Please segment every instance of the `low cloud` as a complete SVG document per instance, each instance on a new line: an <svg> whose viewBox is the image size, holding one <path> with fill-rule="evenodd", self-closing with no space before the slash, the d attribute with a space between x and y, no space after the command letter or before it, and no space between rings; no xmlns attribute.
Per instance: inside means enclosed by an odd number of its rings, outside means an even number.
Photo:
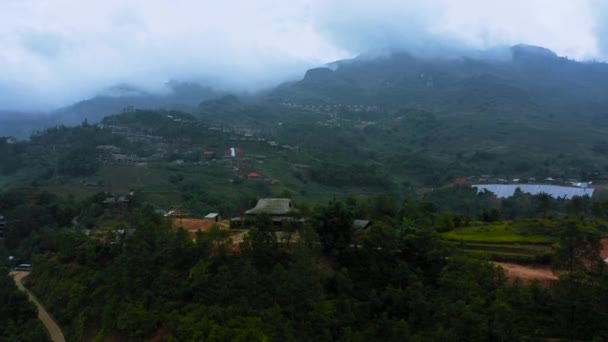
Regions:
<svg viewBox="0 0 608 342"><path fill-rule="evenodd" d="M459 1L443 0L410 1L384 0L369 1L323 0L258 1L136 0L127 2L119 0L55 0L51 3L45 0L9 0L0 2L0 103L0 107L27 110L42 110L60 106L100 92L104 88L120 83L127 83L154 91L164 91L163 84L172 79L207 82L224 88L240 90L257 90L285 80L301 77L306 69L339 59L357 55L398 49L438 55L519 43L546 46L559 54L579 59L604 59L608 54L608 45L602 33L608 33L604 14L608 9L600 0L578 0L558 2L547 0L520 0L498 1L466 0Z"/></svg>

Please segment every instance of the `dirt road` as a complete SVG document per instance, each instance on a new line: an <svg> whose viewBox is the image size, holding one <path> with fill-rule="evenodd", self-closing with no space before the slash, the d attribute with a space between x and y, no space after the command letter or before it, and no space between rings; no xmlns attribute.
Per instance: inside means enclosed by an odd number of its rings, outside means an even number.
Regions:
<svg viewBox="0 0 608 342"><path fill-rule="evenodd" d="M65 338L61 330L56 322L38 301L29 290L24 287L22 283L22 279L27 276L30 272L11 272L17 287L28 295L30 301L34 303L37 307L38 311L38 317L46 327L53 342L65 342Z"/></svg>

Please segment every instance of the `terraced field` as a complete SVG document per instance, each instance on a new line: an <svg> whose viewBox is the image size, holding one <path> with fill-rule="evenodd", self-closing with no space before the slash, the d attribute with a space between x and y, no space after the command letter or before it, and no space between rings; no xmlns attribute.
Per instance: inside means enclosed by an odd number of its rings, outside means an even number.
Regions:
<svg viewBox="0 0 608 342"><path fill-rule="evenodd" d="M490 223L476 222L470 226L456 229L440 234L455 248L460 249L463 253L484 254L496 261L509 261L525 263L550 263L553 243L557 242L558 229L553 222L546 220L529 220L527 221L513 222L507 221Z"/></svg>
<svg viewBox="0 0 608 342"><path fill-rule="evenodd" d="M547 244L533 244L511 243L469 243L450 241L449 243L455 248L460 249L463 253L472 254L485 254L491 259L497 261L509 261L523 263L549 263L552 251L551 245Z"/></svg>

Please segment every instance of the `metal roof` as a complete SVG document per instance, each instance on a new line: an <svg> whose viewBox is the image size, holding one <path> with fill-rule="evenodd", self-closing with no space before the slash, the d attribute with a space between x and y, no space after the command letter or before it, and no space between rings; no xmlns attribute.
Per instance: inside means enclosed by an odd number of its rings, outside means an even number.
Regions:
<svg viewBox="0 0 608 342"><path fill-rule="evenodd" d="M575 196L587 196L592 197L595 188L585 188L538 184L478 184L471 186L478 189L478 193L486 190L495 194L499 198L507 198L513 196L518 187L523 192L533 195L537 195L544 192L554 198L560 198L571 199Z"/></svg>
<svg viewBox="0 0 608 342"><path fill-rule="evenodd" d="M371 224L371 221L368 220L356 219L353 222L353 227L356 229L360 230L368 228Z"/></svg>
<svg viewBox="0 0 608 342"><path fill-rule="evenodd" d="M263 199L259 199L255 207L246 211L245 214L254 215L265 213L272 215L286 215L292 212L296 211L294 207L291 199L281 198L267 198Z"/></svg>

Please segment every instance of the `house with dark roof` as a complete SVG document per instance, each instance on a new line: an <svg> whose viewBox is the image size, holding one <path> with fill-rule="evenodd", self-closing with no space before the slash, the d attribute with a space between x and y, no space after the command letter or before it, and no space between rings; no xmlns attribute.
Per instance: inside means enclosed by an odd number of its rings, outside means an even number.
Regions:
<svg viewBox="0 0 608 342"><path fill-rule="evenodd" d="M267 214L271 216L286 216L297 212L297 210L294 206L292 199L282 198L265 198L263 199L259 199L255 207L246 211L245 214L248 215L252 215Z"/></svg>
<svg viewBox="0 0 608 342"><path fill-rule="evenodd" d="M371 221L367 220L359 219L355 219L353 222L353 228L356 230L360 231L365 230L370 227L371 227L372 224Z"/></svg>
<svg viewBox="0 0 608 342"><path fill-rule="evenodd" d="M106 215L121 215L125 213L128 209L130 201L127 196L121 196L119 197L109 196L102 201L102 205L104 209Z"/></svg>
<svg viewBox="0 0 608 342"><path fill-rule="evenodd" d="M275 226L281 226L286 221L293 221L295 216L299 213L299 210L295 208L293 201L287 198L262 198L264 199L259 199L255 207L246 211L245 214L245 220L254 218L259 215L269 215ZM236 221L243 221L239 219Z"/></svg>

